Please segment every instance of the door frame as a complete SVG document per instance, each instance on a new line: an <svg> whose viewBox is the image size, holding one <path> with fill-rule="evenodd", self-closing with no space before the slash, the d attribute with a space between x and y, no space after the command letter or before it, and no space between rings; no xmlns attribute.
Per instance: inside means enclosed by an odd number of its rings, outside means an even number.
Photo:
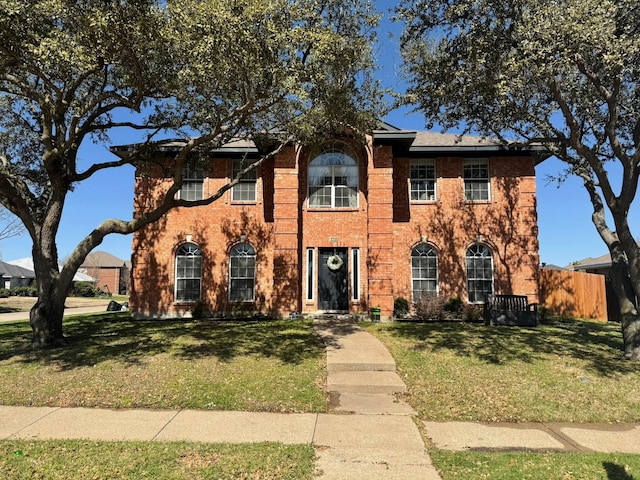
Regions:
<svg viewBox="0 0 640 480"><path fill-rule="evenodd" d="M317 293L316 297L317 307L318 311L331 312L348 312L350 309L350 293L351 289L350 280L350 255L349 248L345 247L317 247L317 266L315 276L315 282ZM323 297L323 292L322 284L328 277L339 283L333 284L338 286L337 292L338 298L334 299ZM341 256L342 263L338 269L332 270L327 264L328 254ZM334 303L335 308L325 308L324 302ZM335 292L331 289L330 294Z"/></svg>

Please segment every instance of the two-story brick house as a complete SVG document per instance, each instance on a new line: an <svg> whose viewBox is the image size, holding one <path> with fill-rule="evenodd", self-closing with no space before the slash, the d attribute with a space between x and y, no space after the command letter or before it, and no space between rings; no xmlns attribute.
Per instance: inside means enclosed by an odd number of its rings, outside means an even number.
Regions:
<svg viewBox="0 0 640 480"><path fill-rule="evenodd" d="M534 149L527 147L513 148L480 138L402 130L384 124L362 145L345 136L319 146L290 145L209 206L173 209L159 222L134 234L130 307L136 316L189 316L197 302L208 312L227 312L238 308L284 316L292 312L367 312L371 306L380 306L383 317L392 315L394 298L412 299L425 292L481 303L488 292L526 294L531 302L537 301L537 278L538 256ZM181 195L191 200L207 197L224 185L249 161L259 158L260 153L254 144L242 140L211 152L206 161L187 169ZM159 162L136 173L135 212L149 208L172 181L159 165L164 154L180 147L182 143L166 141L157 152ZM125 155L128 147L113 148L115 154Z"/></svg>

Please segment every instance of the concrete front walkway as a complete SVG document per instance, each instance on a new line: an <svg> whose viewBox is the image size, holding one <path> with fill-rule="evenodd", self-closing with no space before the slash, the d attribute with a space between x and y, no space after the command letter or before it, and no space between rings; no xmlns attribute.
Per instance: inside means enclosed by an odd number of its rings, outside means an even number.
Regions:
<svg viewBox="0 0 640 480"><path fill-rule="evenodd" d="M329 319L314 321L314 329L324 341L327 351L327 390L330 395L332 412L343 414L330 416L322 422L325 435L314 439L317 455L316 463L320 480L362 479L403 479L416 478L428 480L436 480L441 478L431 463L418 428L411 415L415 413L411 407L393 395L406 390L406 386L397 374L394 360L382 343L373 336L359 328L352 320Z"/></svg>

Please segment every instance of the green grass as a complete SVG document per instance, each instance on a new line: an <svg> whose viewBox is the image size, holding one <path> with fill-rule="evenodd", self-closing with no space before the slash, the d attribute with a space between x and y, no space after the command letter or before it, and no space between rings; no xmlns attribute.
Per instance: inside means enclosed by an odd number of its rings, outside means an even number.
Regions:
<svg viewBox="0 0 640 480"><path fill-rule="evenodd" d="M155 480L202 479L216 479L223 480L250 479L309 480L313 478L314 460L314 448L310 445L284 445L276 443L262 443L246 445L140 442L99 442L75 440L71 441L5 441L0 441L0 478L11 480L60 480L84 478L93 479L151 479Z"/></svg>
<svg viewBox="0 0 640 480"><path fill-rule="evenodd" d="M33 351L28 348L31 330L27 322L0 324L0 397L4 405L59 406L75 406L117 408L204 409L285 412L324 412L327 408L326 396L322 389L325 379L324 347L312 330L311 322L304 320L229 322L203 321L133 321L124 313L75 316L65 319L65 334L71 342L68 348Z"/></svg>
<svg viewBox="0 0 640 480"><path fill-rule="evenodd" d="M581 453L501 453L453 452L434 450L429 452L434 464L444 480L524 480L629 480L640 478L640 455Z"/></svg>
<svg viewBox="0 0 640 480"><path fill-rule="evenodd" d="M603 422L634 422L640 420L640 378L637 364L622 359L622 340L618 325L583 321L557 320L534 328L492 327L467 323L397 323L363 324L364 328L378 336L390 350L397 363L398 371L408 387L407 400L424 420Z"/></svg>

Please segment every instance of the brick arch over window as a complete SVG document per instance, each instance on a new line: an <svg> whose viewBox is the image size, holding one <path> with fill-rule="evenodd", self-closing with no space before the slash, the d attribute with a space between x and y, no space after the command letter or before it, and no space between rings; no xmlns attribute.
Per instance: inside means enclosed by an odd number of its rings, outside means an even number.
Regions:
<svg viewBox="0 0 640 480"><path fill-rule="evenodd" d="M432 295L436 296L438 293L438 257L436 249L432 246L425 243L421 243L412 249L411 256L412 288L412 293L413 301L417 303L423 295Z"/></svg>
<svg viewBox="0 0 640 480"><path fill-rule="evenodd" d="M200 300L201 293L202 271L202 254L201 250L196 244L190 243L185 243L178 247L175 258L175 291L174 296L176 302L195 302Z"/></svg>
<svg viewBox="0 0 640 480"><path fill-rule="evenodd" d="M229 300L235 302L251 302L255 300L256 257L255 249L249 243L239 243L232 248L230 252L229 271Z"/></svg>
<svg viewBox="0 0 640 480"><path fill-rule="evenodd" d="M485 301L486 296L493 293L494 283L494 275L492 250L486 244L477 243L468 248L466 255L467 289L468 299L470 303L481 303Z"/></svg>
<svg viewBox="0 0 640 480"><path fill-rule="evenodd" d="M359 167L357 158L350 146L340 143L325 144L320 150L312 153L308 168L308 207L313 208L358 208Z"/></svg>

